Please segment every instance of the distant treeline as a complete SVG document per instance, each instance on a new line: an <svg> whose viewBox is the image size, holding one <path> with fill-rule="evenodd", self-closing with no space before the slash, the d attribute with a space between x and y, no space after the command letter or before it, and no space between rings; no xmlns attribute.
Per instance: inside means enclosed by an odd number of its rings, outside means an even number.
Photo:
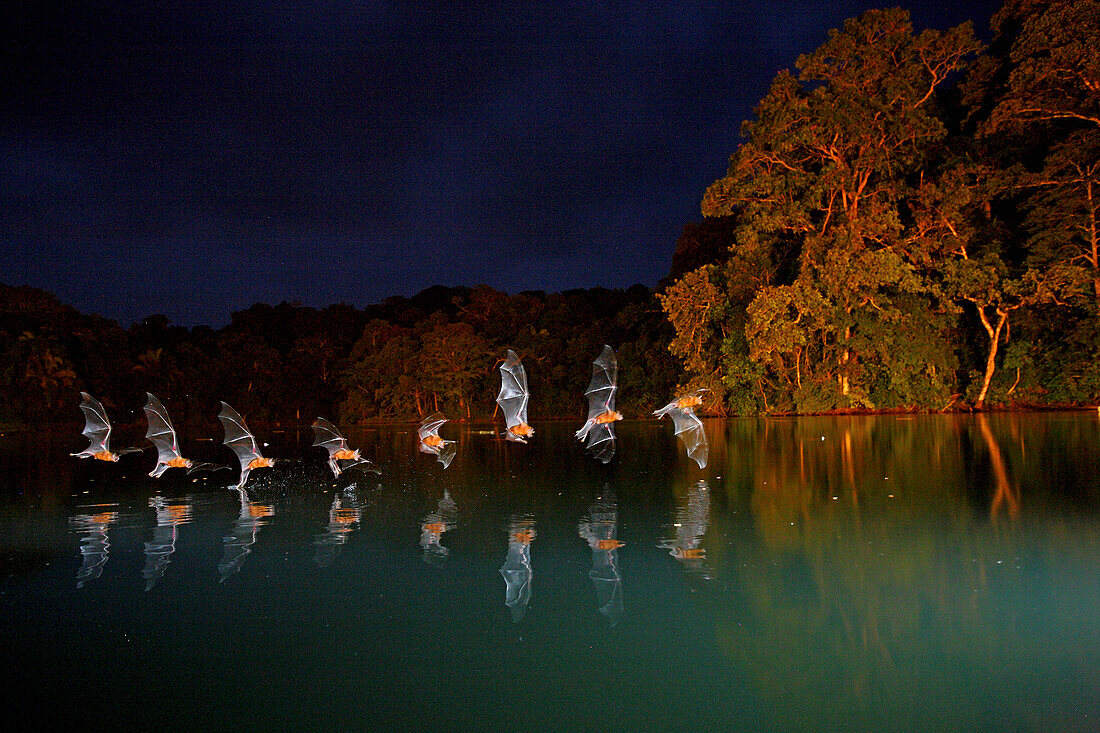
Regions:
<svg viewBox="0 0 1100 733"><path fill-rule="evenodd" d="M395 297L363 309L339 304L320 309L291 304L257 305L235 314L225 328L172 326L165 316L152 315L126 329L109 319L80 313L37 288L0 286L0 420L14 424L79 419L80 389L99 397L116 423L139 417L147 390L162 399L176 422L215 426L220 400L228 401L252 422L310 422L319 415L347 424L379 420L413 420L437 410L456 420L492 418L500 382L497 367L510 347L523 357L532 391L530 419L583 418L588 407L583 392L591 375L591 365L605 342L618 350L620 367L619 408L628 415L645 414L669 400L681 370L667 348L672 331L652 291L640 285L624 290L574 290L558 294L527 292L510 295L485 287L432 287L411 298Z"/></svg>

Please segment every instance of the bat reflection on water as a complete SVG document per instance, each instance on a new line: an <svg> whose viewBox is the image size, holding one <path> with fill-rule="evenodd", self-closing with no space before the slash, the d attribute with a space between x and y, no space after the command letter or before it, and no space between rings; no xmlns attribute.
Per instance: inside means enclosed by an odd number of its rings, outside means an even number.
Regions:
<svg viewBox="0 0 1100 733"><path fill-rule="evenodd" d="M430 565L442 566L449 555L449 549L441 544L442 534L456 527L457 513L457 506L447 490L438 503L436 511L432 512L425 516L421 524L420 546L423 550L423 560Z"/></svg>
<svg viewBox="0 0 1100 733"><path fill-rule="evenodd" d="M453 441L442 439L438 433L439 429L447 420L441 413L434 413L423 420L418 430L419 450L424 453L436 455L439 462L443 464L445 470L450 465L457 451L457 444Z"/></svg>
<svg viewBox="0 0 1100 733"><path fill-rule="evenodd" d="M91 458L104 461L117 462L121 455L141 451L140 447L122 449L112 452L109 447L109 438L112 429L103 405L88 393L81 391L82 401L80 407L85 416L86 423L82 434L89 439L90 445L82 451L71 455L80 458Z"/></svg>
<svg viewBox="0 0 1100 733"><path fill-rule="evenodd" d="M614 501L599 501L590 507L587 515L578 525L579 536L587 542L592 551L592 568L588 574L596 589L599 611L613 628L617 624L623 612L622 578L618 565L618 550L624 543L617 539L617 510Z"/></svg>
<svg viewBox="0 0 1100 733"><path fill-rule="evenodd" d="M508 349L505 360L500 367L502 381L500 391L496 401L501 408L506 420L506 431L503 436L510 441L526 443L528 437L532 437L535 431L527 422L527 411L530 394L525 370L516 352Z"/></svg>
<svg viewBox="0 0 1100 733"><path fill-rule="evenodd" d="M583 427L575 433L578 440L587 440L586 446L593 456L604 463L609 462L615 453L615 438L613 422L623 419L623 415L615 410L615 402L617 387L617 359L615 353L609 346L605 345L600 355L593 363L592 377L585 393L589 401L588 417Z"/></svg>
<svg viewBox="0 0 1100 733"><path fill-rule="evenodd" d="M275 459L265 458L260 454L256 440L239 413L225 402L221 402L222 407L219 418L223 425L225 435L224 442L238 457L241 467L241 475L238 484L231 488L242 489L247 481L251 470L266 467L272 467Z"/></svg>
<svg viewBox="0 0 1100 733"><path fill-rule="evenodd" d="M187 468L189 473L205 470L227 469L230 467L204 463L197 463L183 457L179 450L176 432L162 403L153 395L147 392L147 402L144 408L148 425L146 438L158 448L157 464L149 475L157 479L170 468Z"/></svg>
<svg viewBox="0 0 1100 733"><path fill-rule="evenodd" d="M513 622L518 622L524 618L532 593L533 570L531 564L531 545L536 535L533 517L513 517L508 528L508 553L504 564L499 570L506 583L506 595L505 604L511 611Z"/></svg>
<svg viewBox="0 0 1100 733"><path fill-rule="evenodd" d="M674 424L675 433L684 445L688 456L696 461L700 469L705 468L708 460L709 450L704 428L700 419L694 413L693 408L702 404L701 393L706 390L700 389L690 394L678 397L662 408L653 412L653 415L659 419L666 415L670 416Z"/></svg>
<svg viewBox="0 0 1100 733"><path fill-rule="evenodd" d="M313 447L322 447L328 452L328 464L335 477L339 477L342 471L357 469L381 474L380 470L370 461L361 457L358 450L350 450L347 441L332 423L322 418L317 418L312 426L315 436Z"/></svg>

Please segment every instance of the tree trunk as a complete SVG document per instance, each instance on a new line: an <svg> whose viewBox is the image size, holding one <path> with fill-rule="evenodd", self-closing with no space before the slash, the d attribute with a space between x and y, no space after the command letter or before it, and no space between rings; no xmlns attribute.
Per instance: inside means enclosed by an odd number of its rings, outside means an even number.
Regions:
<svg viewBox="0 0 1100 733"><path fill-rule="evenodd" d="M991 340L982 388L975 403L976 409L982 409L984 404L995 369L995 361L1002 329L1007 320L1008 311L996 308L998 319L996 327L992 326L985 312L984 307L979 306L978 310L981 321Z"/></svg>

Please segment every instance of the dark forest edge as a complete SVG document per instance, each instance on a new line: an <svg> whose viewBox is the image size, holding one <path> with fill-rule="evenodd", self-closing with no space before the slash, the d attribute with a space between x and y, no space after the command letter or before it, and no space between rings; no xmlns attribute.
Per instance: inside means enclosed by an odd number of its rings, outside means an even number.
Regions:
<svg viewBox="0 0 1100 733"><path fill-rule="evenodd" d="M435 287L364 308L252 305L221 329L176 327L156 315L126 329L102 317L81 314L40 290L0 286L0 422L29 424L77 418L78 389L96 394L120 418L139 414L146 390L158 395L180 420L211 423L223 399L257 422L307 421L329 415L343 423L415 419L439 409L453 419L489 419L494 413L498 363L508 347L520 352L530 376L532 419L582 418L591 362L605 342L620 352L620 408L629 418L647 415L678 391L708 388L705 414L794 414L1096 405L1100 391L1100 0L1062 1L1011 0L992 18L992 43L983 47L968 23L945 31L915 31L904 9L869 11L834 31L820 48L797 59L797 73L781 72L742 131L744 141L730 157L728 173L704 191L701 222L687 225L677 243L670 274L654 293L645 287L506 294L487 287Z"/></svg>
<svg viewBox="0 0 1100 733"><path fill-rule="evenodd" d="M649 288L573 290L558 294L531 292L509 295L486 287L432 287L410 298L394 297L363 309L341 304L320 309L293 304L256 305L234 314L225 328L171 326L165 316L152 315L126 329L104 317L82 314L40 289L0 285L0 423L25 424L79 420L80 389L98 397L118 424L140 420L146 390L160 397L178 422L214 426L220 399L232 404L253 423L309 424L315 417L333 416L343 424L415 420L438 410L454 420L488 420L493 418L500 379L498 369L508 347L522 354L530 380L532 418L583 418L588 406L583 394L591 374L591 363L606 342L618 348L620 366L619 408L629 416L642 416L668 401L681 371L667 348L673 331Z"/></svg>

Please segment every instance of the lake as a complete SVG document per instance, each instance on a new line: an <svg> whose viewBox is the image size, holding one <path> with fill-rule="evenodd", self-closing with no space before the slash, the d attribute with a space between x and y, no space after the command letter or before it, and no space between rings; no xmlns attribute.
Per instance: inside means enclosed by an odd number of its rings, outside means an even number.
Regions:
<svg viewBox="0 0 1100 733"><path fill-rule="evenodd" d="M446 424L440 434L459 443L449 469L415 449L415 426L347 429L348 441L379 466L382 475L348 472L335 481L307 431L257 430L277 466L254 472L244 492L233 491L237 470L189 475L177 468L154 481L152 450L111 464L68 457L85 446L78 431L0 436L0 620L4 692L43 728L89 724L123 730L485 729L570 730L1091 730L1100 723L1100 419L1096 412L707 420L710 459L705 470L686 458L667 421L619 422L616 456L605 466L586 454L567 423L537 423L529 446L502 442L487 426ZM234 457L216 442L184 438L184 453L225 464Z"/></svg>

